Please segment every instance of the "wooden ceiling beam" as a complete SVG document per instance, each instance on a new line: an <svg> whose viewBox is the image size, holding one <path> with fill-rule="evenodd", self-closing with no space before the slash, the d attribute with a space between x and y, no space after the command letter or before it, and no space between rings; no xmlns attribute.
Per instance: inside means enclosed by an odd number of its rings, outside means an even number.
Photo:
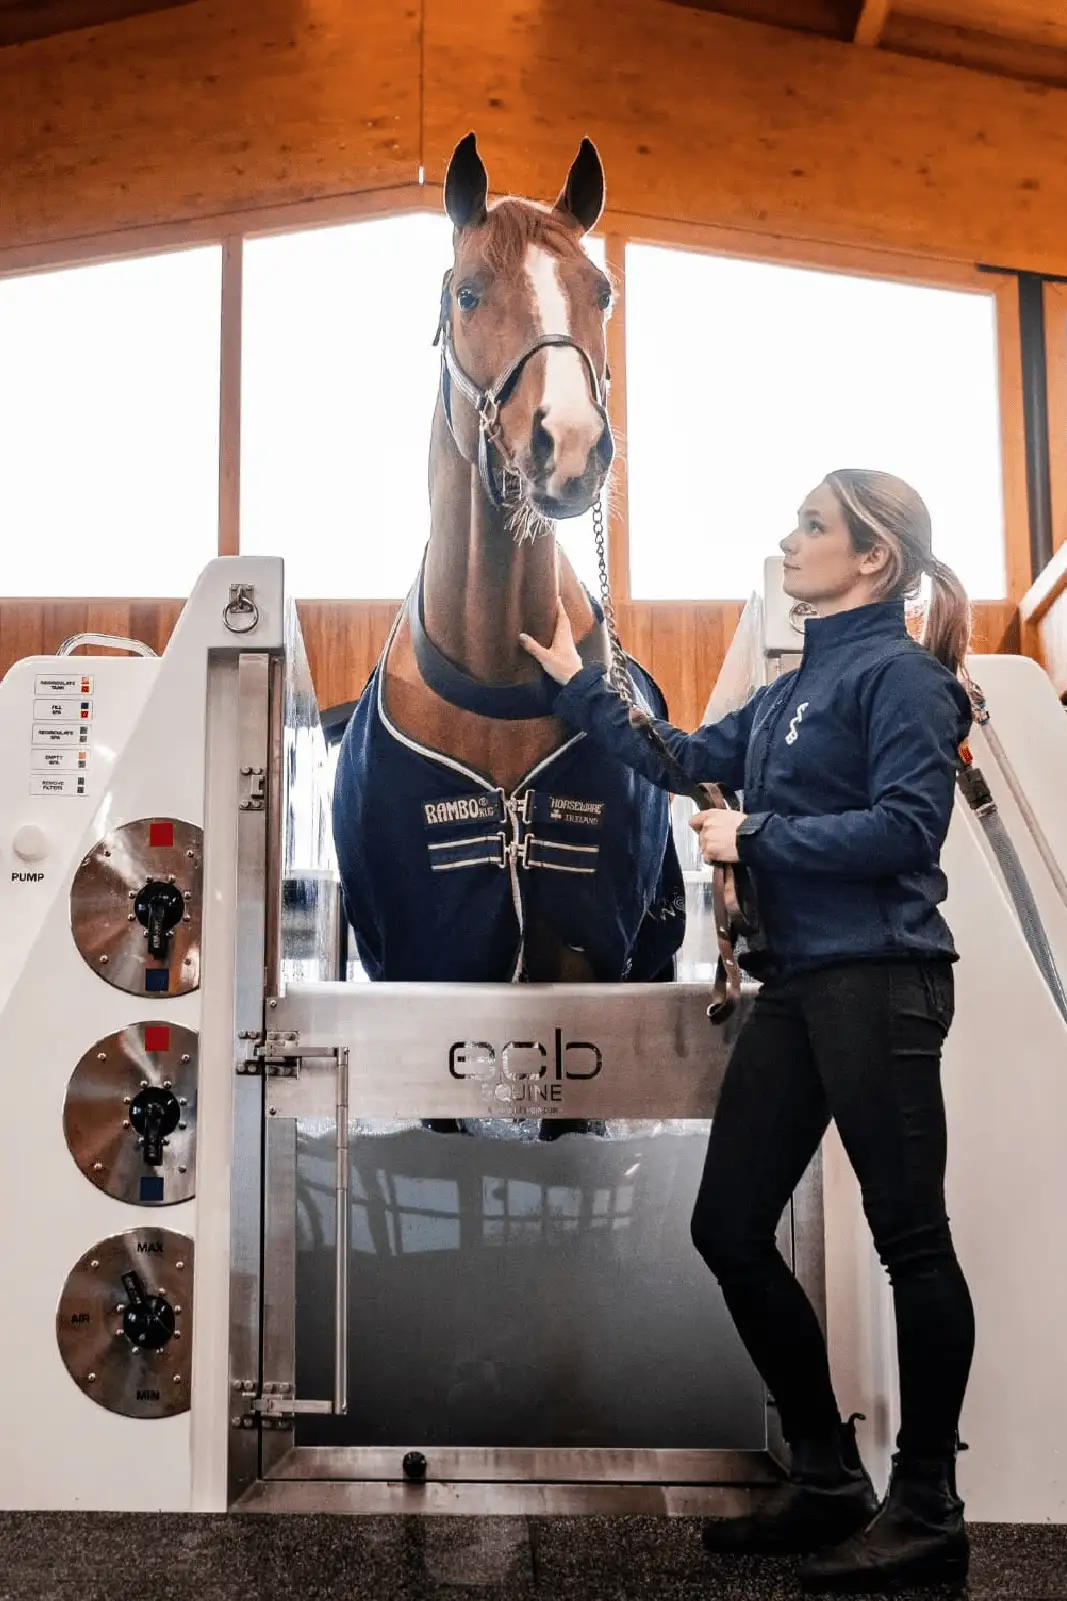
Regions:
<svg viewBox="0 0 1067 1601"><path fill-rule="evenodd" d="M73 31L96 27L191 3L191 0L0 0L0 47L16 45Z"/></svg>
<svg viewBox="0 0 1067 1601"><path fill-rule="evenodd" d="M853 34L853 42L858 45L870 48L877 47L882 37L889 15L892 0L862 0L861 6Z"/></svg>

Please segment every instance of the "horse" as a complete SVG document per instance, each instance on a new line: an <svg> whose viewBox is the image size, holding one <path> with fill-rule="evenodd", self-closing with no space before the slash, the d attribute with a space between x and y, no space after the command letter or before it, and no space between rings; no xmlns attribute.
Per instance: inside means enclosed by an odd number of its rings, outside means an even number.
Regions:
<svg viewBox="0 0 1067 1601"><path fill-rule="evenodd" d="M593 509L603 574L603 529L598 507L616 451L607 412L606 324L614 292L581 243L603 211L605 188L601 156L586 138L553 207L510 196L489 204L488 176L472 133L458 144L449 163L443 201L453 225L454 261L442 284L437 336L443 359L429 448L430 533L422 564L342 739L335 778L334 827L345 906L365 972L371 980L609 982L669 979L684 932L684 887L671 832L668 795L604 754L552 714L553 687L519 642L520 631L548 642L561 599L584 662L623 672L639 706L660 717L667 710L651 676L612 645L610 596L603 576L605 607L587 593L555 539L555 523Z"/></svg>

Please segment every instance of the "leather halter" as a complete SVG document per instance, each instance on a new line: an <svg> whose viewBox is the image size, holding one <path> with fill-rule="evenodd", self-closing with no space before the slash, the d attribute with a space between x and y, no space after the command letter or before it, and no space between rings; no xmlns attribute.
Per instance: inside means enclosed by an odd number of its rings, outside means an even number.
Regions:
<svg viewBox="0 0 1067 1601"><path fill-rule="evenodd" d="M477 466L481 483L490 503L498 509L518 505L522 499L522 477L508 460L500 426L500 413L510 398L529 360L543 348L570 347L579 353L589 377L593 401L605 427L609 426L606 407L610 385L610 373L607 369L602 383L587 350L567 335L555 334L540 336L515 358L496 382L486 389L480 389L462 367L456 355L452 338L450 293L452 276L451 270L444 279L439 321L434 343L442 348L441 393L447 423L458 448L452 416L451 391L453 385L476 412L479 425ZM494 456L499 458L499 470L494 465Z"/></svg>

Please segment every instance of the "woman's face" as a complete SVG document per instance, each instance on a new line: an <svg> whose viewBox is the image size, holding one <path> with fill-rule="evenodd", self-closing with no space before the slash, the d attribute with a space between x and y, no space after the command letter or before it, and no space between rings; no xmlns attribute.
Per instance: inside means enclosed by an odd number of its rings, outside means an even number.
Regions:
<svg viewBox="0 0 1067 1601"><path fill-rule="evenodd" d="M885 565L887 551L876 545L872 551L862 554L855 550L841 506L833 490L825 482L809 493L799 510L797 528L779 544L784 556L784 590L791 598L812 604L820 616L866 604L876 597L880 575Z"/></svg>

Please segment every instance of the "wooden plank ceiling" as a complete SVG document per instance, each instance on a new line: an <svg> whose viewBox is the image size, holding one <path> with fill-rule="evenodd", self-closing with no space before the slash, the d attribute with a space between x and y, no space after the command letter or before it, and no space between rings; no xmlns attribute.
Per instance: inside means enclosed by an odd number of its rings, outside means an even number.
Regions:
<svg viewBox="0 0 1067 1601"><path fill-rule="evenodd" d="M1025 81L1067 86L1067 0L668 0L701 9L905 55L942 61Z"/></svg>
<svg viewBox="0 0 1067 1601"><path fill-rule="evenodd" d="M189 3L191 0L0 0L0 47L14 45L79 29L97 26Z"/></svg>

